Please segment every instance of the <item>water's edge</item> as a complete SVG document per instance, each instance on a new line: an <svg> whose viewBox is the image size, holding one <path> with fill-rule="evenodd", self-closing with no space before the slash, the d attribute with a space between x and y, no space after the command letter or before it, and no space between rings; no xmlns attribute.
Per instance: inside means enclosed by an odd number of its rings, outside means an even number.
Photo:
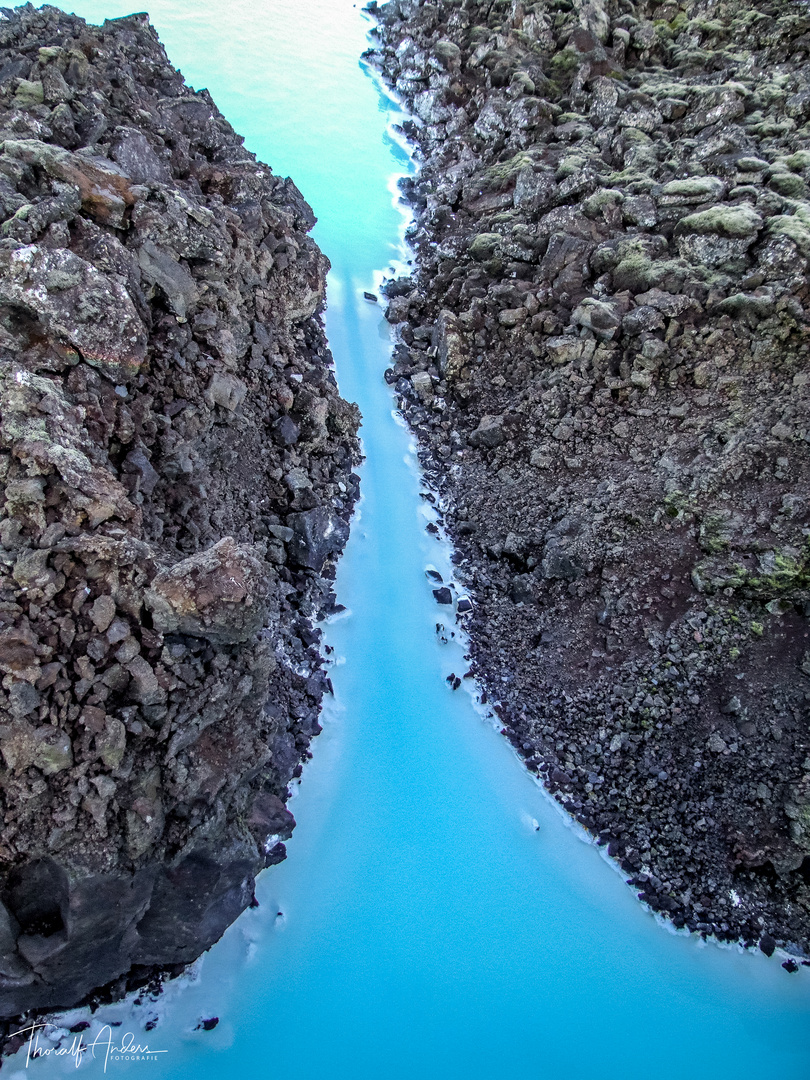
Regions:
<svg viewBox="0 0 810 1080"><path fill-rule="evenodd" d="M335 696L291 807L298 821L285 864L260 877L257 908L243 915L196 967L155 1001L146 997L111 1007L93 1021L92 1037L106 1018L166 1053L152 1061L109 1064L176 1080L233 1074L315 1077L535 1078L539 1075L624 1077L628 1060L649 1060L663 1078L774 1077L802 1063L809 1006L805 987L759 956L702 948L696 940L663 933L590 843L584 844L492 724L470 707L470 695L450 691L445 677L466 670L463 638L441 643L427 565L451 580L450 550L423 529L434 516L423 502L413 440L394 418L392 396L382 380L391 345L378 307L363 300L362 291L379 287L380 271L408 255L400 249L403 218L391 203L391 177L408 165L401 149L379 138L392 105L357 67L366 31L348 1L314 0L305 14L288 0L257 10L242 0L224 25L215 6L194 8L162 0L151 11L171 55L199 86L198 65L217 103L260 156L290 170L321 219L315 236L332 261L327 328L343 395L359 402L364 416L361 500L335 586L350 610L327 627ZM31 1064L42 1072L74 1068L65 1059ZM84 1064L85 1075L102 1074L103 1061ZM199 1020L217 1016L216 1029L198 1030ZM95 19L101 3L78 5ZM318 90L329 79L329 102ZM342 131L357 132L349 147Z"/></svg>

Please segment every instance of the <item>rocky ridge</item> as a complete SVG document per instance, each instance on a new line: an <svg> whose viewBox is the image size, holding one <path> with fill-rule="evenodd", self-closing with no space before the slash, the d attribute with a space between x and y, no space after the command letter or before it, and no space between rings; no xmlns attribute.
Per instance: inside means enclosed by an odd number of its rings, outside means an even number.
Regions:
<svg viewBox="0 0 810 1080"><path fill-rule="evenodd" d="M319 702L329 689L313 621L335 602L330 586L357 493L358 411L339 397L320 318L328 262L308 235L315 218L294 184L255 160L204 90L193 91L169 62L146 16L136 15L95 27L50 7L0 10L0 807L0 1016L75 1003L106 984L108 993L195 959L251 901L258 870L282 859L295 820L283 804L318 725Z"/></svg>
<svg viewBox="0 0 810 1080"><path fill-rule="evenodd" d="M421 445L421 457L456 548L459 584L472 598L470 658L514 746L567 809L614 855L644 902L688 930L805 957L810 949L810 606L808 559L808 259L810 255L810 13L805 5L781 0L756 5L740 0L490 0L392 0L378 8L375 46L366 54L413 113L405 127L420 169L402 188L416 215L408 237L416 252L416 274L388 283L388 317L399 333L389 380Z"/></svg>

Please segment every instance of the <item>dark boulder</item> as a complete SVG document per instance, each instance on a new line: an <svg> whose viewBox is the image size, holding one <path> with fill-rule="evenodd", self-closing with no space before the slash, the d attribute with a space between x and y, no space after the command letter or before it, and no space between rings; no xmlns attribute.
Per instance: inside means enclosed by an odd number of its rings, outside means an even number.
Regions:
<svg viewBox="0 0 810 1080"><path fill-rule="evenodd" d="M293 419L289 415L285 414L272 424L272 429L277 440L282 446L292 446L298 441L300 433L300 429Z"/></svg>
<svg viewBox="0 0 810 1080"><path fill-rule="evenodd" d="M766 932L761 937L759 943L759 948L766 956L771 957L776 949L776 942L770 933Z"/></svg>
<svg viewBox="0 0 810 1080"><path fill-rule="evenodd" d="M480 421L477 428L469 435L468 440L470 446L477 448L491 449L500 445L505 441L504 422L502 416L485 415Z"/></svg>
<svg viewBox="0 0 810 1080"><path fill-rule="evenodd" d="M334 512L324 507L317 507L289 515L286 522L293 531L293 536L288 545L288 552L293 563L320 572L329 556L341 552L348 538L349 532L349 525Z"/></svg>

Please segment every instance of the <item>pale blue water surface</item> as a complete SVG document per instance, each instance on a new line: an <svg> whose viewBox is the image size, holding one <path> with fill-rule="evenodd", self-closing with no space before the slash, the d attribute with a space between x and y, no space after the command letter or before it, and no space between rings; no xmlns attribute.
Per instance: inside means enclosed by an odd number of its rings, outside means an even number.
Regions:
<svg viewBox="0 0 810 1080"><path fill-rule="evenodd" d="M364 418L363 500L338 577L339 597L352 611L327 631L339 661L331 672L337 693L292 807L299 822L285 863L260 878L259 909L246 912L202 962L195 976L172 985L157 1004L114 1006L103 1013L161 1054L152 1061L108 1061L107 1072L177 1080L267 1077L271 1080L540 1080L544 1077L604 1080L643 1074L662 1080L767 1080L810 1075L810 981L807 970L789 977L774 959L708 946L660 927L593 847L581 841L524 771L503 738L479 717L465 692L450 693L444 676L465 670L460 647L435 641L436 608L423 570L429 562L447 571L446 553L427 534L409 437L392 416L393 401L382 379L390 346L379 308L361 299L379 270L400 256L402 217L391 202L390 177L408 168L404 154L385 135L389 103L358 64L369 23L348 0L153 0L150 12L172 59L196 88L206 87L250 148L282 174L291 174L320 217L315 236L332 261L327 324L342 392L360 403ZM72 9L92 22L128 13L131 6L118 0L79 0ZM73 1072L71 1060L26 1063L19 1055L5 1066L15 1077ZM103 1075L103 1055L81 1067L80 1075ZM193 1031L201 1016L221 1018L212 1032ZM156 1014L159 1025L145 1035L142 1023Z"/></svg>

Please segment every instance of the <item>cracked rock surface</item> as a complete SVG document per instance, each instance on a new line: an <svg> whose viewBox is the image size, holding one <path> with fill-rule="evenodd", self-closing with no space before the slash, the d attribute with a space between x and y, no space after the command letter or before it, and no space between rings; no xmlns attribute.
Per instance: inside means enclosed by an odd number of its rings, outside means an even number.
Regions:
<svg viewBox="0 0 810 1080"><path fill-rule="evenodd" d="M459 583L471 596L471 659L515 747L561 802L614 854L642 899L682 928L806 956L810 946L810 638L808 365L810 222L810 13L802 3L735 0L393 0L378 8L374 47L367 55L413 113L406 126L420 170L402 186L414 210L415 274L388 284L388 318L399 330L390 380L422 448L422 459L457 550Z"/></svg>
<svg viewBox="0 0 810 1080"><path fill-rule="evenodd" d="M108 993L196 959L251 900L256 872L282 859L295 821L283 805L318 726L321 697L328 689L314 621L334 604L331 583L357 493L358 411L339 397L319 315L328 263L308 235L315 218L294 184L256 161L204 91L194 92L170 64L145 15L92 26L50 7L0 13L0 1016L76 1003L103 986Z"/></svg>

